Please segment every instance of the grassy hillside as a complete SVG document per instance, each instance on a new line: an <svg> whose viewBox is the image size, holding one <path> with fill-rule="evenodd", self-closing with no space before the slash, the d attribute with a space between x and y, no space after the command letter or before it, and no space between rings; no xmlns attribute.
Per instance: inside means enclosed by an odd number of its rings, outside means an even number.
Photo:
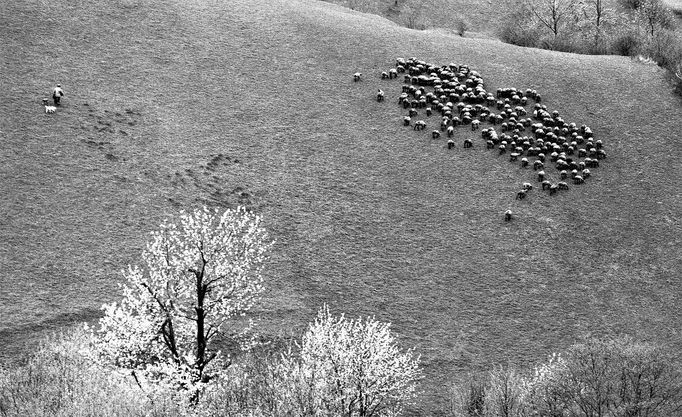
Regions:
<svg viewBox="0 0 682 417"><path fill-rule="evenodd" d="M495 41L468 39L402 28L383 19L317 1L176 1L137 0L28 2L0 2L1 60L5 92L0 108L0 194L0 237L0 335L6 357L18 357L45 330L98 316L101 303L115 298L120 268L136 260L148 234L166 216L191 206L246 204L264 215L276 243L266 274L268 294L258 313L267 336L285 335L302 329L325 301L333 311L391 321L403 345L419 350L428 376L419 410L433 413L446 407L447 384L466 372L498 362L530 363L587 335L626 334L679 347L681 279L680 263L682 151L678 143L682 108L657 67L634 63L627 58L584 56L523 49ZM479 138L474 149L445 150L445 139L435 141L400 125L403 112L395 103L401 83L378 78L399 56L416 56L435 63L464 62L481 73L489 90L509 86L537 89L550 109L558 109L567 120L589 125L604 142L609 157L586 183L554 197L533 191L525 201L514 201L514 192L534 174L484 150ZM59 81L67 94L56 115L45 115L39 101ZM373 101L378 87L387 91L387 103ZM516 220L505 224L501 214L510 207ZM364 72L364 81L352 83L352 72ZM469 134L460 129L458 143Z"/></svg>

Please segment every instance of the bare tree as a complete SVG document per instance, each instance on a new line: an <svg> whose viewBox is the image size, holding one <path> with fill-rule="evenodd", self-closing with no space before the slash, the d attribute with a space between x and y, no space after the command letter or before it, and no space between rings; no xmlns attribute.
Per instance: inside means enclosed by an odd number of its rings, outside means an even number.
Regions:
<svg viewBox="0 0 682 417"><path fill-rule="evenodd" d="M558 37L561 30L566 23L575 15L576 7L576 0L530 0L528 6L532 14L539 22L543 26L547 28L553 33L554 37Z"/></svg>
<svg viewBox="0 0 682 417"><path fill-rule="evenodd" d="M663 4L661 0L642 0L642 1L638 10L638 16L645 27L650 36L654 37L658 29L673 29L675 18L670 9Z"/></svg>

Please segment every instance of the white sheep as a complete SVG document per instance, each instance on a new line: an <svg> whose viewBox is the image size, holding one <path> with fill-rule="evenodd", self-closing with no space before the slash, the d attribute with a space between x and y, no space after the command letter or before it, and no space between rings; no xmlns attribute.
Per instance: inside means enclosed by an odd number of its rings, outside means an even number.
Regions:
<svg viewBox="0 0 682 417"><path fill-rule="evenodd" d="M362 75L362 73L358 72L357 72L353 74L354 80L356 82L360 80Z"/></svg>
<svg viewBox="0 0 682 417"><path fill-rule="evenodd" d="M45 113L47 114L51 114L56 112L56 106L45 105Z"/></svg>

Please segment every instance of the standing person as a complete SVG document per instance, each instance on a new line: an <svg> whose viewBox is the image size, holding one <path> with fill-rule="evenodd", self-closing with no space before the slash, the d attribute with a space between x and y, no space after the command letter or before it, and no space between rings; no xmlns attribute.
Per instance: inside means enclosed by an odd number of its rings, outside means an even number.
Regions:
<svg viewBox="0 0 682 417"><path fill-rule="evenodd" d="M61 88L61 84L57 84L53 91L53 95L52 95L54 102L55 106L57 106L60 104L60 100L63 95L64 97L64 92Z"/></svg>

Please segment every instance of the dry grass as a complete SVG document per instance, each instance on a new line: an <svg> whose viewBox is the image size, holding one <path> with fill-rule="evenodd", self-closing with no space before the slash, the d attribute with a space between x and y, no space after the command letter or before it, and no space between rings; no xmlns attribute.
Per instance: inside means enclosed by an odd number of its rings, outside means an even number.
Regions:
<svg viewBox="0 0 682 417"><path fill-rule="evenodd" d="M0 107L1 210L0 339L7 342L3 354L15 358L46 329L97 317L100 304L116 297L117 270L136 260L147 235L165 216L190 206L245 204L264 214L276 243L268 269L266 301L258 314L266 335L301 330L325 301L333 311L391 321L403 344L421 351L427 374L423 399L415 411L432 414L446 407L447 384L466 371L509 360L522 366L587 335L624 334L673 345L680 345L680 202L681 152L677 138L682 111L659 69L618 57L581 56L515 47L498 42L403 29L382 19L316 1L172 1L144 0L44 2L34 1L0 3L0 33L5 41L1 63L6 92ZM464 62L482 73L488 89L506 86L537 88L550 109L557 109L569 120L588 124L605 143L609 158L587 183L555 198L533 191L524 202L513 201L514 192L533 175L484 150L478 138L474 150L447 152L444 143L400 126L402 111L394 103L400 83L380 80L378 74L389 67L397 56L417 56L437 63ZM67 94L56 115L45 115L39 101L59 81ZM387 91L387 103L372 100L378 87ZM501 213L512 207L516 220L506 224ZM352 83L352 72L364 72L364 82Z"/></svg>

